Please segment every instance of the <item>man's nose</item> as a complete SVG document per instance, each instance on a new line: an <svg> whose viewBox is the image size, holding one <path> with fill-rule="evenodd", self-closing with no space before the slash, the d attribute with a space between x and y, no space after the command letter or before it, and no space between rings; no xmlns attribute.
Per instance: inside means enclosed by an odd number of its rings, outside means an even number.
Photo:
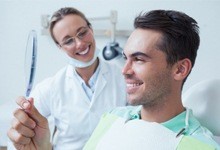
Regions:
<svg viewBox="0 0 220 150"><path fill-rule="evenodd" d="M125 75L133 74L132 63L131 62L127 60L125 63L124 67L122 69L122 74Z"/></svg>

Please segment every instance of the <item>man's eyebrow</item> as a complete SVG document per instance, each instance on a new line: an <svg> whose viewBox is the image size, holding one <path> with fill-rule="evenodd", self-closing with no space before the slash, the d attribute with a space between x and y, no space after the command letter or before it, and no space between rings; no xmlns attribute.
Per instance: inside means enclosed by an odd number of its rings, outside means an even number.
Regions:
<svg viewBox="0 0 220 150"><path fill-rule="evenodd" d="M148 58L150 58L150 56L144 53L140 52L137 52L133 53L129 56L131 57L142 56ZM122 51L122 56L125 58L127 58L126 53L125 55L124 51Z"/></svg>
<svg viewBox="0 0 220 150"><path fill-rule="evenodd" d="M136 53L132 53L131 56L131 57L142 56L148 58L150 57L146 54L141 52L134 52Z"/></svg>

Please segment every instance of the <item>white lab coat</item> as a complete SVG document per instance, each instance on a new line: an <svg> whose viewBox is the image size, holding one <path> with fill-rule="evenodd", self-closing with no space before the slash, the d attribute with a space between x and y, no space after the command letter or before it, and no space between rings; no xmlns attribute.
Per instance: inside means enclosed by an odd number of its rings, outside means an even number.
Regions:
<svg viewBox="0 0 220 150"><path fill-rule="evenodd" d="M120 70L117 66L113 64L109 64L103 61L100 61L100 71L96 83L96 88L92 100L90 101L87 96L79 82L73 74L73 67L70 65L62 69L54 76L45 80L36 86L34 90L31 95L35 100L35 105L38 109L40 113L46 117L50 116L54 119L54 123L58 130L56 137L54 148L56 150L60 149L64 150L81 150L84 145L89 138L98 123L101 116L104 112L108 111L117 106L126 106L126 97L125 82Z"/></svg>

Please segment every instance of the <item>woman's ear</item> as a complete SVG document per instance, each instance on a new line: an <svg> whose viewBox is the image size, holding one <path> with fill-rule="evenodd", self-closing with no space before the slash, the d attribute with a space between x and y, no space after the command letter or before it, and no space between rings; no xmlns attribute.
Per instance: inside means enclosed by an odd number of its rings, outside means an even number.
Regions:
<svg viewBox="0 0 220 150"><path fill-rule="evenodd" d="M187 77L191 70L192 66L192 65L191 61L187 58L186 58L184 59L183 59L177 62L174 66L174 79L177 80L183 80Z"/></svg>

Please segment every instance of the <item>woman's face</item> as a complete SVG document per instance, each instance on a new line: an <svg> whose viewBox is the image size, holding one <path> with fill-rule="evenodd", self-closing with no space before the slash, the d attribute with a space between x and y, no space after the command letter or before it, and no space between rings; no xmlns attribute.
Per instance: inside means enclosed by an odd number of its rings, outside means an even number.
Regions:
<svg viewBox="0 0 220 150"><path fill-rule="evenodd" d="M54 35L54 36L62 50L66 52L69 56L80 61L85 62L92 60L96 47L95 40L93 34L93 30L89 27L87 25L86 21L81 17L77 15L69 14L55 24L53 29L52 31Z"/></svg>

